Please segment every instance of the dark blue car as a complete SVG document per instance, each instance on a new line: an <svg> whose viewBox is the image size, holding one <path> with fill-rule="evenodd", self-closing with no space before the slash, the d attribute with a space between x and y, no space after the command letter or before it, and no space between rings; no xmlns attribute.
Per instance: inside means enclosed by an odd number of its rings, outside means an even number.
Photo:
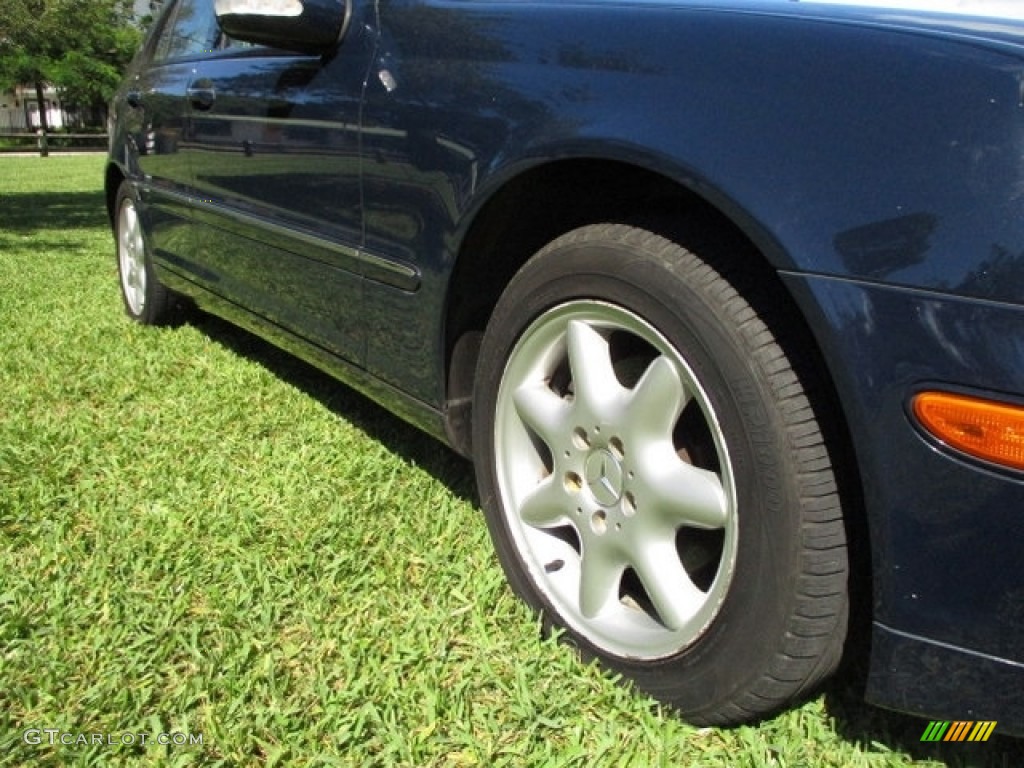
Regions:
<svg viewBox="0 0 1024 768"><path fill-rule="evenodd" d="M154 27L113 104L106 190L127 314L146 325L172 321L186 300L246 327L337 376L475 461L481 505L511 586L582 652L704 725L746 722L781 708L832 673L844 652L869 654L867 698L884 706L946 719L998 721L998 732L1024 733L1024 105L1024 22L768 0L567 0L171 0Z"/></svg>

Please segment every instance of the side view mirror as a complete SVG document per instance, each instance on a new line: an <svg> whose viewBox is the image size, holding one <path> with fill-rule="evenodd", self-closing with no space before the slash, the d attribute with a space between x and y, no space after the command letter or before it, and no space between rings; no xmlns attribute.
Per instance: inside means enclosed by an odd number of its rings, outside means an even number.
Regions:
<svg viewBox="0 0 1024 768"><path fill-rule="evenodd" d="M323 54L334 48L343 37L350 15L350 0L215 0L214 7L219 24L226 34L238 40L304 53Z"/></svg>

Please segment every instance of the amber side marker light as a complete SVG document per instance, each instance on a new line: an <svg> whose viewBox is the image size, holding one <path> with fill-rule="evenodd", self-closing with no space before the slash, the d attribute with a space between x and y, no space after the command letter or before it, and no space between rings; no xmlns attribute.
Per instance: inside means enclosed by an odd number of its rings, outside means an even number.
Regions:
<svg viewBox="0 0 1024 768"><path fill-rule="evenodd" d="M974 457L1024 471L1024 407L1020 407L962 395L938 392L923 392L914 397L912 405L916 418L929 433L947 445Z"/></svg>

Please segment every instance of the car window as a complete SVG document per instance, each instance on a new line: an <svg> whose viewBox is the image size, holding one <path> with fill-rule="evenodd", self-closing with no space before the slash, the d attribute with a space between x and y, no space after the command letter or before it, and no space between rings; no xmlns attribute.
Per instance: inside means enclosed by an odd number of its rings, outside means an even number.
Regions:
<svg viewBox="0 0 1024 768"><path fill-rule="evenodd" d="M154 51L154 61L196 57L229 48L250 47L248 44L233 40L221 31L217 22L212 2L208 0L180 0L171 12L171 17L162 29Z"/></svg>

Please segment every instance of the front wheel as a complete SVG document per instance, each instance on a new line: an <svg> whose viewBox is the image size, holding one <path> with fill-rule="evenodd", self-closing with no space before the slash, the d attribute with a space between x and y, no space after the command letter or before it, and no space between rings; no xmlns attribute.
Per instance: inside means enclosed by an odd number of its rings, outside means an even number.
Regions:
<svg viewBox="0 0 1024 768"><path fill-rule="evenodd" d="M126 314L132 319L144 325L161 325L170 322L175 303L175 296L157 278L147 249L143 226L131 185L126 181L121 184L116 197L114 227L116 253L121 292Z"/></svg>
<svg viewBox="0 0 1024 768"><path fill-rule="evenodd" d="M847 615L847 559L843 522L829 455L815 412L780 338L729 281L698 256L651 232L621 225L598 225L581 228L552 242L525 265L501 297L483 340L474 405L474 442L480 494L497 552L513 588L580 647L697 723L724 724L748 720L776 709L831 671L838 660Z"/></svg>

